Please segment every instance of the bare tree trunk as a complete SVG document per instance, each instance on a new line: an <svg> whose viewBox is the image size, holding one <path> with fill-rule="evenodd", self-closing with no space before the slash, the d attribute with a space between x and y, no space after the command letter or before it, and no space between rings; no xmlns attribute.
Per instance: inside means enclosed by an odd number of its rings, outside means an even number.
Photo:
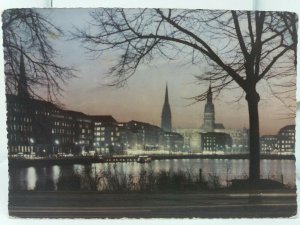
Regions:
<svg viewBox="0 0 300 225"><path fill-rule="evenodd" d="M256 91L255 89L250 91L246 94L246 99L248 103L249 121L249 148L250 152L249 159L249 179L250 183L254 183L258 180L260 179L260 152L259 131L259 123L258 104L260 99L259 95Z"/></svg>

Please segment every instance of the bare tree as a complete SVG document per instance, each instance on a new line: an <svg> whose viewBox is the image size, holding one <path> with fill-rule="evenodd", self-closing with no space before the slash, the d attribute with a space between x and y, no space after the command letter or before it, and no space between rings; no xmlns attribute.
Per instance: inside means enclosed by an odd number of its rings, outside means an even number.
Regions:
<svg viewBox="0 0 300 225"><path fill-rule="evenodd" d="M126 80L134 74L140 64L147 63L160 56L172 60L180 54L189 59L190 63L202 66L207 63L209 70L205 72L199 72L198 79L202 82L211 82L213 91L218 92L224 89L239 88L245 95L248 106L249 117L250 155L249 178L253 183L260 178L259 118L258 107L260 96L257 90L257 84L263 80L271 84L271 80L279 80L287 85L295 76L295 69L293 49L295 49L296 41L291 37L290 28L296 26L297 19L295 14L267 12L231 11L185 10L159 9L98 9L90 13L92 20L89 28L85 30L76 30L75 35L91 53L96 55L105 51L113 51L119 56L117 64L111 68L110 72L114 78L112 85L122 86ZM195 98L200 101L205 99L207 93L203 93ZM286 23L283 21L292 15L295 20ZM289 68L288 72L283 68Z"/></svg>
<svg viewBox="0 0 300 225"><path fill-rule="evenodd" d="M64 66L58 64L55 60L57 53L52 46L51 39L57 39L63 34L62 31L53 24L44 16L43 16L34 9L12 9L10 10L6 10L2 15L3 42L5 65L6 89L7 93L15 94L17 91L18 82L20 71L20 60L22 53L23 56L29 92L31 96L39 98L46 98L50 101L56 100L57 95L62 91L62 84L68 79L74 76L71 68ZM39 93L36 88L43 90L42 95L40 90Z"/></svg>
<svg viewBox="0 0 300 225"><path fill-rule="evenodd" d="M267 24L271 30L275 33L280 35L283 36L283 39L290 39L289 44L287 44L283 42L281 43L283 47L290 48L293 52L294 50L294 64L296 67L297 63L297 44L298 40L297 31L298 18L296 14L291 12L273 12L271 15L271 20L267 22Z"/></svg>

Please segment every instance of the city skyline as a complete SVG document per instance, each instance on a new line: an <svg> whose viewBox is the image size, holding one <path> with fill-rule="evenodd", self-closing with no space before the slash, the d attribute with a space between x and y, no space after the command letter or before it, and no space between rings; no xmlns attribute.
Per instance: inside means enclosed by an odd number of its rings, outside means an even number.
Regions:
<svg viewBox="0 0 300 225"><path fill-rule="evenodd" d="M121 122L138 121L147 123L152 124L156 126L161 127L161 111L163 107L163 101L165 93L164 92L165 89L163 87L163 95L161 99L158 99L158 102L161 103L161 108L159 108L159 103L157 109L153 115L159 117L152 120L145 120L144 114L134 111L126 115L113 112L108 108L108 110L102 109L105 111L100 111L105 112L99 114L97 110L91 114L91 111L82 109L83 110L77 110L78 107L75 106L74 108L63 107L64 109L78 111L86 114L87 115L110 115L118 121ZM194 104L198 107L199 114L195 115L195 121L191 122L191 125L185 126L175 125L177 124L172 117L172 124L174 121L175 127L174 125L173 130L180 129L197 129L201 130L201 126L203 125L204 111L205 101L200 102L201 106L199 107L199 102ZM224 116L218 114L220 113L218 105L214 105L216 106L216 122L223 124L227 128L248 128L248 120L241 126L237 125L232 127L232 123L228 122ZM279 130L283 127L287 125L293 125L294 121L292 117L292 119L288 119L292 122L290 123L286 123L284 122L276 124L276 127L271 130L271 133L267 131L263 126L261 136L268 135L277 134ZM173 108L174 112L175 118L179 118L176 112ZM195 122L200 125L195 126ZM170 104L172 110L172 101ZM173 98L169 94L169 98ZM132 115L138 115L135 117ZM223 117L225 120L222 120ZM235 118L237 117L232 116ZM215 100L212 101L215 102Z"/></svg>
<svg viewBox="0 0 300 225"><path fill-rule="evenodd" d="M60 38L53 35L52 40L53 48L58 50L61 55L57 60L67 66L75 66L77 78L69 79L64 87L63 95L58 100L68 109L82 112L87 114L112 115L119 121L139 120L160 126L161 109L163 104L165 82L168 82L170 103L172 112L172 122L174 128L199 128L202 124L203 112L205 101L195 103L192 98L202 92L207 90L209 84L199 85L195 77L207 69L205 64L195 65L187 65L184 57L169 61L158 59L154 59L151 64L140 66L132 78L128 80L127 85L121 88L107 86L112 78L107 75L110 67L115 64L116 56L107 52L95 60L91 58L77 40L70 40L66 38ZM287 124L293 124L294 120L286 106L271 94L268 86L263 81L258 85L258 89L261 94L261 100L259 104L261 135L274 134L282 127ZM247 105L243 96L238 103L236 101L242 93L238 90L230 90L222 93L216 98L214 93L214 99L216 114L216 121L223 123L228 128L239 128L248 127L248 116ZM52 11L45 9L37 10L43 15L49 15L49 19L67 33L74 30L74 26L81 28L86 26L89 20L88 9L60 9ZM289 104L295 104L294 100L287 100Z"/></svg>

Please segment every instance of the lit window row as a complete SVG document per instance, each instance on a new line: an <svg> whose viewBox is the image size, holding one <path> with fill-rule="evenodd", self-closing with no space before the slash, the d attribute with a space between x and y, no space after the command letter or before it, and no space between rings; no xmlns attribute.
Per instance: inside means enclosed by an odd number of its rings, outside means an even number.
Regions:
<svg viewBox="0 0 300 225"><path fill-rule="evenodd" d="M17 131L31 132L32 130L32 126L28 125L19 125L13 124L15 125L11 125L9 126L12 130Z"/></svg>

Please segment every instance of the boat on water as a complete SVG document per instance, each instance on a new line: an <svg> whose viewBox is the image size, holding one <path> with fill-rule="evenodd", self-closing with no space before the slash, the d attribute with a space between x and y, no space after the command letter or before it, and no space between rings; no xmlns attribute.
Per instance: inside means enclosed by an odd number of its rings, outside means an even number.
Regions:
<svg viewBox="0 0 300 225"><path fill-rule="evenodd" d="M137 162L140 163L147 163L151 162L151 157L144 155L146 156L138 156L137 158Z"/></svg>

